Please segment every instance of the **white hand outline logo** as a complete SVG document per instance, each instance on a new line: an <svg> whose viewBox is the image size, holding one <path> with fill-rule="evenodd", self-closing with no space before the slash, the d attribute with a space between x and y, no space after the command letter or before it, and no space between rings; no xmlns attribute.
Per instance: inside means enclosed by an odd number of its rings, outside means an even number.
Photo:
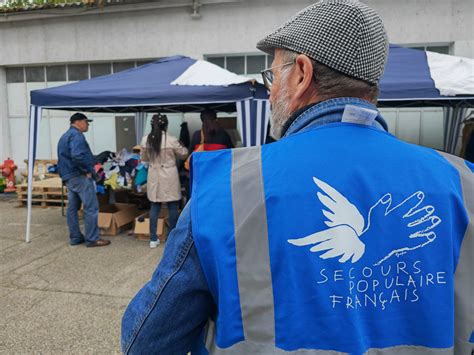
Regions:
<svg viewBox="0 0 474 355"><path fill-rule="evenodd" d="M325 259L339 257L339 262L343 263L351 259L352 264L356 262L364 255L366 246L360 238L371 228L374 211L381 209L384 217L397 218L393 212L400 212L402 207L413 206L399 218L405 219L410 217L416 218L407 222L406 226L410 228L419 226L423 228L409 234L408 238L412 240L418 237L413 244L394 249L381 257L374 265L379 265L394 255L399 256L413 250L423 247L436 239L436 233L432 230L442 221L439 217L434 215L435 207L428 205L418 208L423 201L425 196L422 191L415 192L396 206L392 207L392 195L388 192L369 209L366 226L363 217L355 205L335 189L323 181L313 177L313 181L325 194L317 192L318 198L327 209L321 211L327 219L325 223L329 228L298 239L288 239L288 243L297 246L303 246L314 245L310 248L311 252L326 251L319 257Z"/></svg>

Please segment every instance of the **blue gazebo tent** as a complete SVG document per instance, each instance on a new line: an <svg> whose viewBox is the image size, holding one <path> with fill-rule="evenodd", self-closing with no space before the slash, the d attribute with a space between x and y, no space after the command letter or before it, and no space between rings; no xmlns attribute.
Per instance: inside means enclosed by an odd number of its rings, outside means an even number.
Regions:
<svg viewBox="0 0 474 355"><path fill-rule="evenodd" d="M122 72L53 88L31 91L31 99L28 160L34 162L39 122L40 122L42 108L95 112L136 112L137 137L143 132L144 112L197 112L207 107L226 112L237 112L243 140L245 146L258 145L264 142L268 123L269 111L268 94L264 87L256 82L229 72L210 63L181 56L173 56ZM467 108L474 106L474 60L405 48L391 44L386 70L380 84L379 106L384 107L401 107L440 106L445 107L445 151L453 153L455 148L461 120ZM31 213L31 186L33 164L29 164L28 209L26 240L29 241Z"/></svg>
<svg viewBox="0 0 474 355"><path fill-rule="evenodd" d="M444 108L444 150L449 153L454 153L460 130L460 125L469 108L474 106L474 60L472 59L417 50L394 45L390 45L388 61L380 85L380 93L378 103L380 107L413 107L440 106Z"/></svg>
<svg viewBox="0 0 474 355"><path fill-rule="evenodd" d="M447 55L390 45L388 59L384 74L380 83L379 105L384 106L418 106L448 105L455 106L459 105L466 106L472 106L474 102L474 60L472 59Z"/></svg>
<svg viewBox="0 0 474 355"><path fill-rule="evenodd" d="M36 156L36 146L38 138L38 129L41 119L42 109L54 109L90 112L136 113L137 142L143 134L146 112L199 112L206 108L212 108L222 112L237 112L237 118L242 134L243 146L261 145L265 140L270 110L267 91L264 86L252 79L237 75L208 62L183 56L173 56L118 73L82 81L57 87L31 91L28 161L33 162ZM26 239L29 242L31 211L32 177L33 164L28 164L28 213Z"/></svg>

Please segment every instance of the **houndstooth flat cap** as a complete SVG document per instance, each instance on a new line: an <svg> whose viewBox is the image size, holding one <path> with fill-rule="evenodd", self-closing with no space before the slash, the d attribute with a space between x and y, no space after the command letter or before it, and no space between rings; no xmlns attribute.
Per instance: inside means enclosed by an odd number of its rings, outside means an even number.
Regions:
<svg viewBox="0 0 474 355"><path fill-rule="evenodd" d="M383 73L388 51L388 40L382 20L375 11L357 0L323 0L304 9L282 26L262 40L257 43L257 48L273 56L274 48L281 48L304 54L313 59L329 67L355 78L361 79L372 84L377 84Z"/></svg>

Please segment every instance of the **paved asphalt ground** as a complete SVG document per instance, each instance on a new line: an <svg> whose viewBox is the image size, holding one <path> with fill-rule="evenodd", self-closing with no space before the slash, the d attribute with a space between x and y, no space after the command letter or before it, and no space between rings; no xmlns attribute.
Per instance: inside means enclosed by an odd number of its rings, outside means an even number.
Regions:
<svg viewBox="0 0 474 355"><path fill-rule="evenodd" d="M111 354L120 353L120 324L122 315L129 301L151 276L164 251L162 245L153 250L148 247L148 243L136 240L125 233L112 238L112 246L87 249L84 245L69 247L66 220L58 208L33 208L31 244L25 243L26 208L17 207L16 196L0 194L0 354Z"/></svg>

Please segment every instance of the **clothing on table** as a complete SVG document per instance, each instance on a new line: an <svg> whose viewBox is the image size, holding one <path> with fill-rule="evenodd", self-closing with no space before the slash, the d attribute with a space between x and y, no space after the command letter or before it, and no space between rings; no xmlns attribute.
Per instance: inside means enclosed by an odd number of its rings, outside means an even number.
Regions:
<svg viewBox="0 0 474 355"><path fill-rule="evenodd" d="M205 151L210 151L229 148L234 148L232 141L228 133L223 129L219 128L214 135L205 138ZM194 132L191 142L190 148L190 152L193 152L196 148L201 142L201 130L197 130L199 131Z"/></svg>
<svg viewBox="0 0 474 355"><path fill-rule="evenodd" d="M143 162L148 162L147 193L148 199L152 202L160 202L177 201L181 199L181 188L176 163L176 159L185 159L189 151L179 143L175 137L163 132L160 154L151 161L151 148L147 147L147 136L144 136L141 142L142 149L141 156Z"/></svg>
<svg viewBox="0 0 474 355"><path fill-rule="evenodd" d="M150 202L150 241L156 241L158 240L156 232L157 228L158 218L160 213L162 202ZM168 214L169 232L175 228L178 218L178 213L179 201L167 201Z"/></svg>
<svg viewBox="0 0 474 355"><path fill-rule="evenodd" d="M115 158L116 156L114 152L108 151L104 151L98 154L99 155L94 156L95 161L98 163L104 164L106 162Z"/></svg>
<svg viewBox="0 0 474 355"><path fill-rule="evenodd" d="M118 178L119 177L118 173L114 171L114 173L113 171L107 179L107 175L106 173L106 178L104 182L104 186L108 186L113 190L115 190L119 187Z"/></svg>
<svg viewBox="0 0 474 355"><path fill-rule="evenodd" d="M119 151L114 159L114 161L118 163L119 166L124 166L128 160L133 159L133 157L137 155L136 154L132 152L127 152L129 151L125 148L123 148L123 149Z"/></svg>
<svg viewBox="0 0 474 355"><path fill-rule="evenodd" d="M472 351L474 340L472 298L474 262L471 255L474 237L473 165L456 157L400 141L381 128L387 126L374 105L356 98L337 98L305 108L288 126L283 139L269 145L216 153L196 154L193 175L193 198L183 211L156 272L130 303L122 319L122 349L126 354L147 353L208 353L221 352L267 354L301 349L360 354L373 351L381 354L408 353L443 353L466 354ZM354 116L367 124L355 124Z"/></svg>

